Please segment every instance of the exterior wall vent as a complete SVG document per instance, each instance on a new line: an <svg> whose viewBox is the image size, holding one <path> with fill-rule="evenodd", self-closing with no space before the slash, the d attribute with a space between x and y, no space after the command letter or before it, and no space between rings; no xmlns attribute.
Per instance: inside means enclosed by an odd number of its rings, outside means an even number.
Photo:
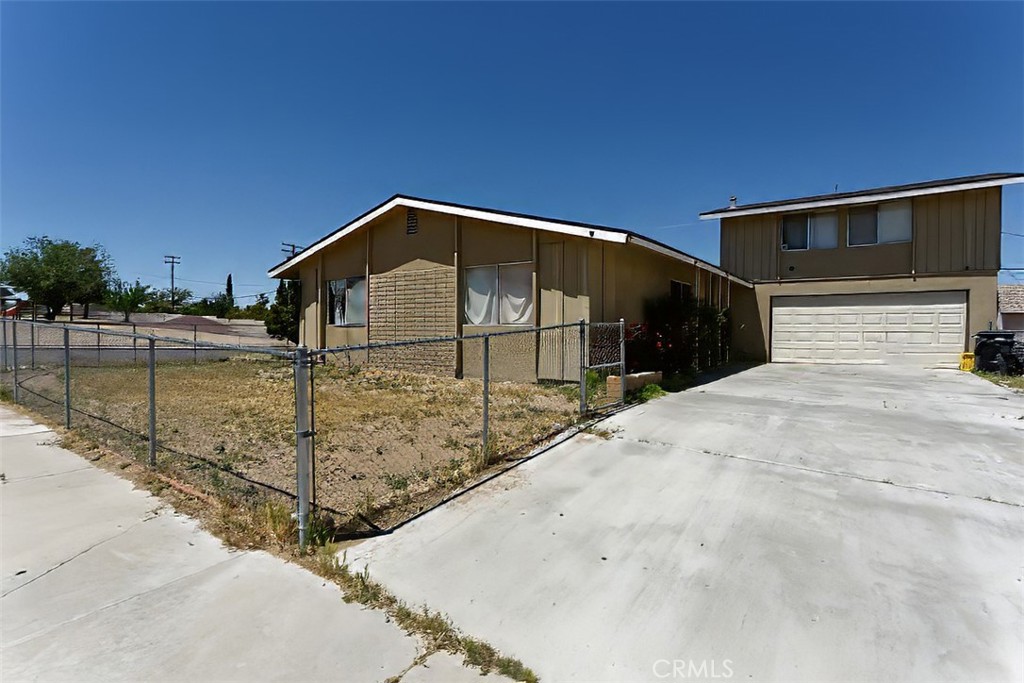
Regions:
<svg viewBox="0 0 1024 683"><path fill-rule="evenodd" d="M407 209L406 235L413 235L418 234L418 215L414 209Z"/></svg>

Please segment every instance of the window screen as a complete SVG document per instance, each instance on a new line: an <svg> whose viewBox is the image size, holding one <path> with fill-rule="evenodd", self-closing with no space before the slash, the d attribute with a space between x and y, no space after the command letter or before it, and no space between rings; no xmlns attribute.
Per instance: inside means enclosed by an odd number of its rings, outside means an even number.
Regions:
<svg viewBox="0 0 1024 683"><path fill-rule="evenodd" d="M878 243L910 242L912 238L912 206L910 201L901 201L882 204L877 207L877 219Z"/></svg>
<svg viewBox="0 0 1024 683"><path fill-rule="evenodd" d="M328 323L332 325L364 325L366 320L366 277L354 277L344 279L328 281Z"/></svg>
<svg viewBox="0 0 1024 683"><path fill-rule="evenodd" d="M533 273L532 264L501 265L499 268L500 324L527 324L532 321L533 311Z"/></svg>
<svg viewBox="0 0 1024 683"><path fill-rule="evenodd" d="M852 246L877 244L878 239L877 210L875 206L868 207L854 207L849 210L848 225L848 244Z"/></svg>
<svg viewBox="0 0 1024 683"><path fill-rule="evenodd" d="M838 247L838 218L836 212L828 212L826 213L818 213L810 215L810 248L815 249L832 249Z"/></svg>
<svg viewBox="0 0 1024 683"><path fill-rule="evenodd" d="M807 249L808 245L808 214L795 214L783 216L783 228L782 243L787 250L798 250Z"/></svg>
<svg viewBox="0 0 1024 683"><path fill-rule="evenodd" d="M497 294L497 266L470 267L465 270L465 323L476 325L491 325L498 324L498 308L496 304Z"/></svg>
<svg viewBox="0 0 1024 683"><path fill-rule="evenodd" d="M530 324L533 320L534 304L533 281L533 268L531 262L521 264L506 264L465 268L465 323L475 325L499 325Z"/></svg>

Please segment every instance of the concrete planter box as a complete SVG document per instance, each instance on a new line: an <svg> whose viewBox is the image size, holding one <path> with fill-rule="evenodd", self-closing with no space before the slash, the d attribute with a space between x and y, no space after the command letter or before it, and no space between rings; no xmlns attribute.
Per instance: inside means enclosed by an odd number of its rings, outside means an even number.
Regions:
<svg viewBox="0 0 1024 683"><path fill-rule="evenodd" d="M656 384L662 382L662 373L660 372L643 372L630 374L626 375L626 391L629 392L635 391L649 384ZM612 396L617 396L621 394L621 377L616 375L607 376L606 385L608 394Z"/></svg>

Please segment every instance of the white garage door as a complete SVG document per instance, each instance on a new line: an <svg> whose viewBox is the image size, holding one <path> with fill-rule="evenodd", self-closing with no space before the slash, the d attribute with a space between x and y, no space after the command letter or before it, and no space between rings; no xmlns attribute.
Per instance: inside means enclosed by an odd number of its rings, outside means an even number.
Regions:
<svg viewBox="0 0 1024 683"><path fill-rule="evenodd" d="M966 292L940 292L772 297L771 357L773 362L836 363L904 363L929 366L957 364L966 341Z"/></svg>

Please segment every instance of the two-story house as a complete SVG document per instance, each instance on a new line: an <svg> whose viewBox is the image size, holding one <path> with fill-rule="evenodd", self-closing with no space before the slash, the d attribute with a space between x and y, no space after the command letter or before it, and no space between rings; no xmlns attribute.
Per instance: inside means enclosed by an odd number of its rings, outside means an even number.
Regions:
<svg viewBox="0 0 1024 683"><path fill-rule="evenodd" d="M732 205L700 214L701 219L720 219L721 268L754 284L753 290L738 291L733 303L733 343L735 351L755 359L784 362L953 364L970 345L971 334L997 326L997 274L1000 268L1002 186L1024 182L1024 174L990 174L744 205Z"/></svg>

